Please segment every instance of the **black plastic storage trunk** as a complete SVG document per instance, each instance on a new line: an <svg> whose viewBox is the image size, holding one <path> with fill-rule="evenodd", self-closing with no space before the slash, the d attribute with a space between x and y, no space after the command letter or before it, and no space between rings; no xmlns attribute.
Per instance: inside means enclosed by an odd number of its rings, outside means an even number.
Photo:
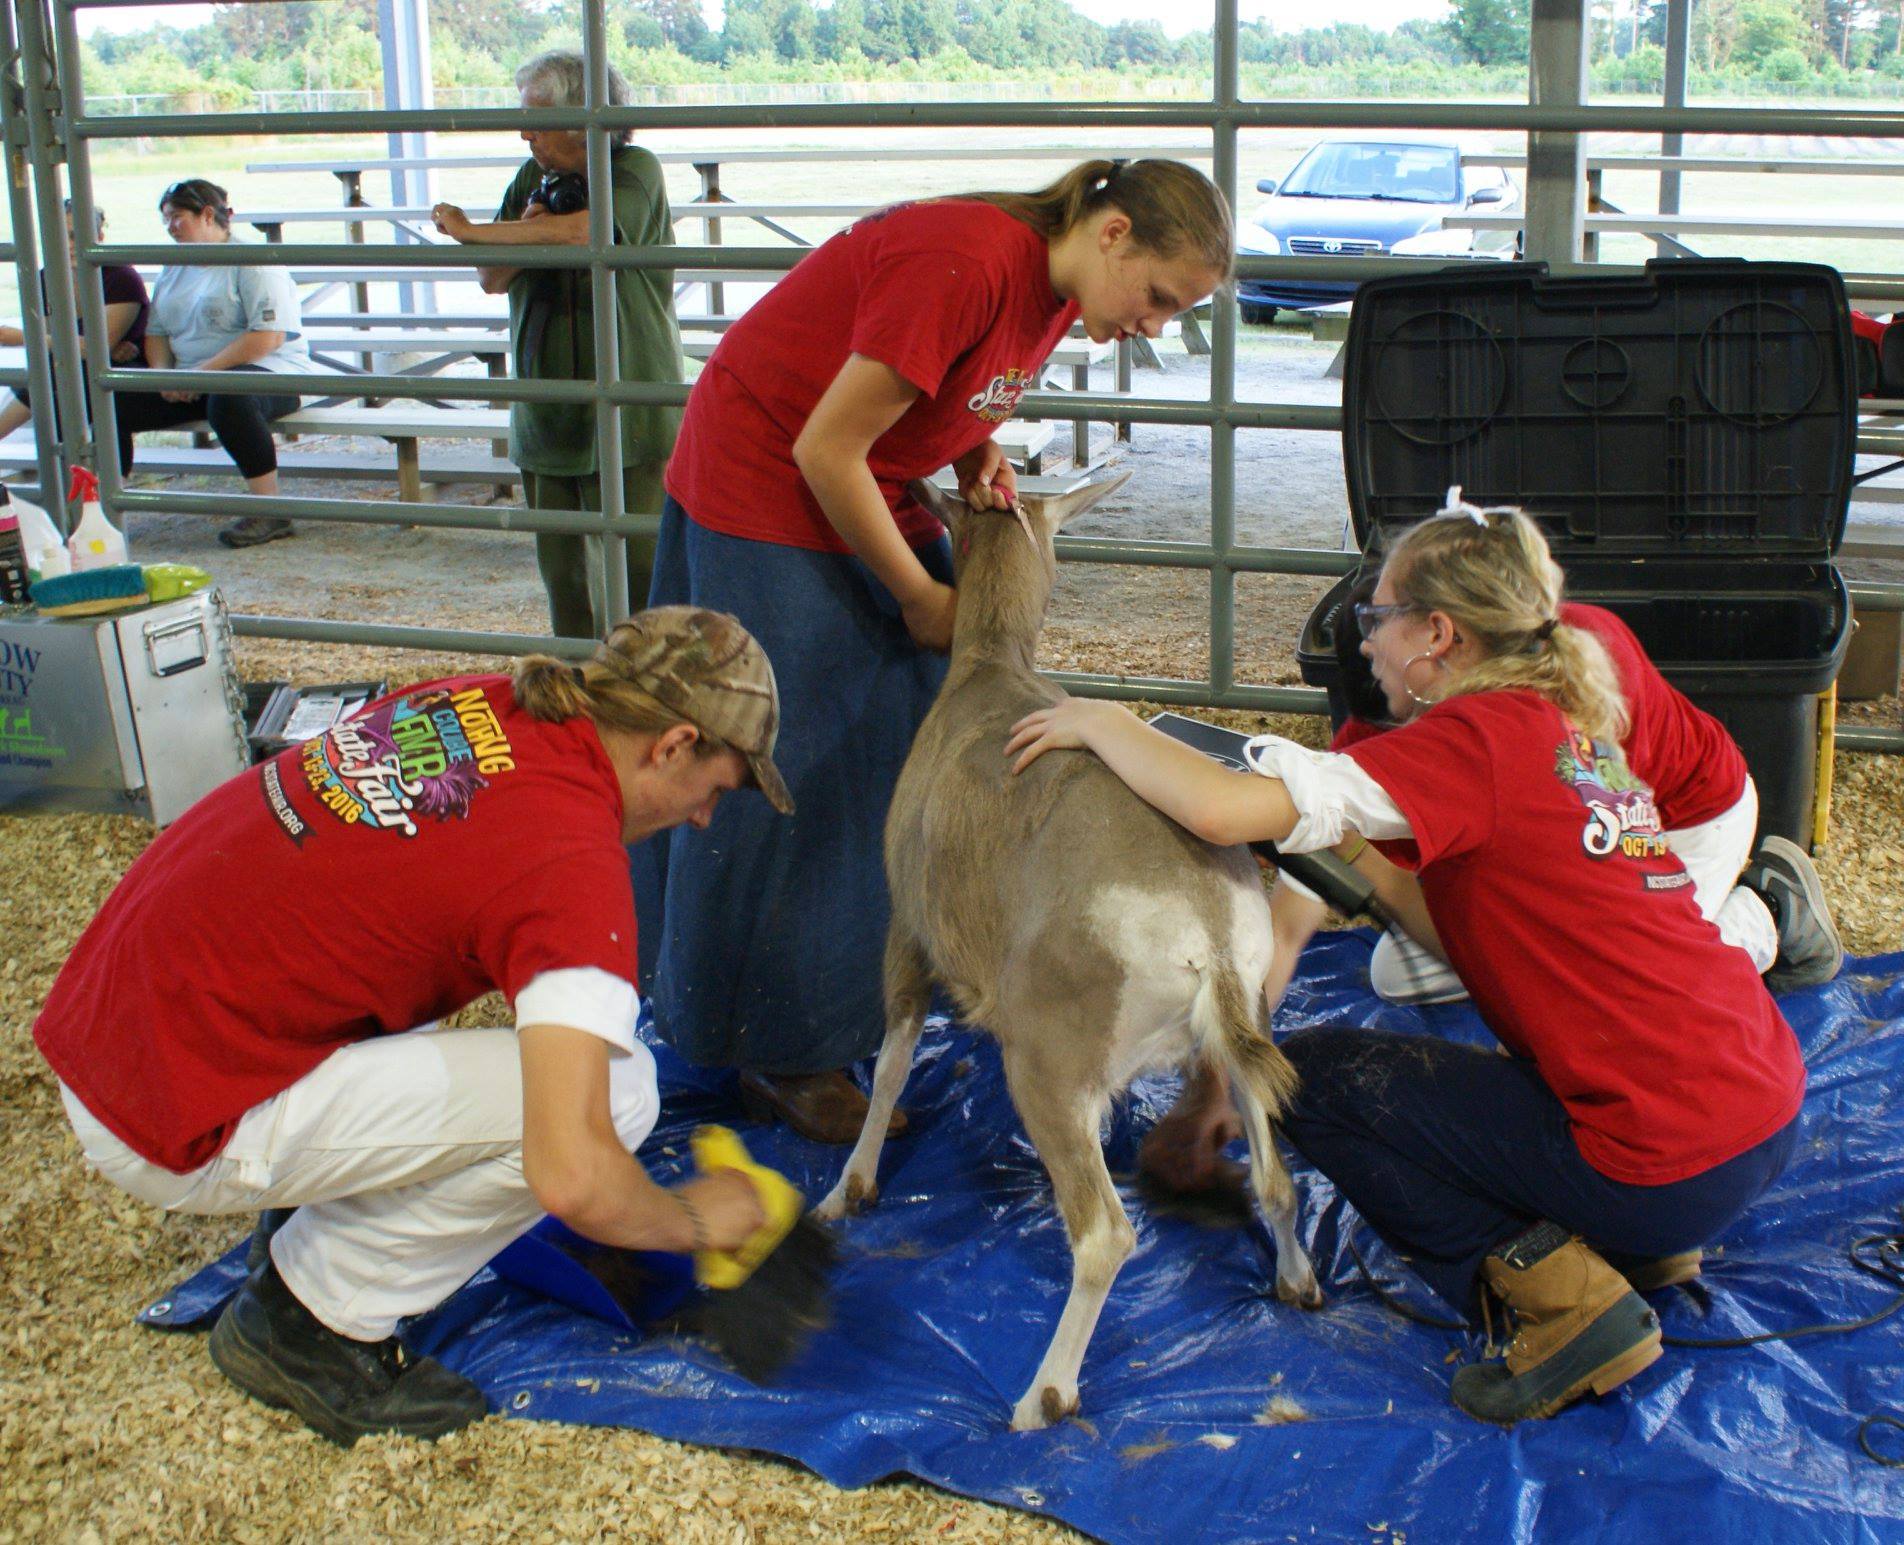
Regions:
<svg viewBox="0 0 1904 1545"><path fill-rule="evenodd" d="M1357 292L1346 347L1343 444L1351 513L1367 566L1375 565L1393 534L1441 507L1451 484L1473 505L1520 505L1541 523L1568 578L1569 598L1605 606L1628 622L1663 675L1726 725L1743 749L1761 797L1761 829L1811 845L1819 698L1837 675L1850 633L1850 598L1832 560L1844 533L1855 442L1855 393L1848 308L1840 275L1826 266L1729 260L1654 260L1640 276L1549 278L1543 264L1517 264L1370 281ZM1334 653L1333 618L1353 575L1333 587L1310 616L1297 651L1304 681L1327 688L1338 727L1348 712Z"/></svg>

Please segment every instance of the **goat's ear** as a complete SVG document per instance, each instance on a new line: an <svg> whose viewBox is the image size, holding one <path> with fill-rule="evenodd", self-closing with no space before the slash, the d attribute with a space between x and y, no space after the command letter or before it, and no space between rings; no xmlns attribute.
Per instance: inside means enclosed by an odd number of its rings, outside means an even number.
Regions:
<svg viewBox="0 0 1904 1545"><path fill-rule="evenodd" d="M908 495L949 528L955 520L968 512L968 507L956 493L948 494L929 478L912 480L906 486Z"/></svg>
<svg viewBox="0 0 1904 1545"><path fill-rule="evenodd" d="M1024 499L1026 507L1039 515L1054 533L1124 484L1131 475L1131 469L1117 474L1091 481L1060 495Z"/></svg>

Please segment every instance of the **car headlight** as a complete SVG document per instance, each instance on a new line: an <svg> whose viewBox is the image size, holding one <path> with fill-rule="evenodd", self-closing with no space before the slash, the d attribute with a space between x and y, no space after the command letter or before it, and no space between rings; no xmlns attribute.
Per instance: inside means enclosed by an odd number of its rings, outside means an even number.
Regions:
<svg viewBox="0 0 1904 1545"><path fill-rule="evenodd" d="M1257 225L1245 224L1238 233L1237 244L1240 253L1259 256L1280 257L1283 251L1281 240L1274 234Z"/></svg>

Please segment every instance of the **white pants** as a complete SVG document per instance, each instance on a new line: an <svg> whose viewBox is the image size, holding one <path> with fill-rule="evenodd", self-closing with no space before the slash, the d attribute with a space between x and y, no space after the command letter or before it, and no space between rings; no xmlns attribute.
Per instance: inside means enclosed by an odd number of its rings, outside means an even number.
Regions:
<svg viewBox="0 0 1904 1545"><path fill-rule="evenodd" d="M62 1085L65 1107L88 1161L118 1187L153 1206L190 1214L248 1213L294 1205L298 1210L272 1240L272 1258L295 1296L332 1330L372 1342L390 1335L400 1318L432 1309L543 1216L522 1171L523 1097L517 1036L509 1029L423 1030L365 1040L339 1050L296 1084L247 1112L219 1156L184 1175L147 1162L112 1134ZM610 1100L615 1129L631 1153L646 1138L659 1115L653 1055L638 1043L633 1053L610 1059Z"/></svg>
<svg viewBox="0 0 1904 1545"><path fill-rule="evenodd" d="M1749 857L1758 819L1758 795L1749 776L1740 800L1713 820L1665 834L1670 846L1693 880L1695 899L1703 916L1715 923L1724 942L1745 950L1761 975L1774 963L1777 953L1776 924L1761 897L1735 884ZM1400 933L1391 931L1378 940L1371 962L1371 985L1384 1001L1408 1004L1450 1002L1466 997L1468 992L1452 968L1431 952Z"/></svg>

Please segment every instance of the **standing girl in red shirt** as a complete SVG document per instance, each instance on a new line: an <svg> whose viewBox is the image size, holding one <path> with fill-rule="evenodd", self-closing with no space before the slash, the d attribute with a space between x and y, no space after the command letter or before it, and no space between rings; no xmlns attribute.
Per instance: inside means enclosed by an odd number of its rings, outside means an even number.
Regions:
<svg viewBox="0 0 1904 1545"><path fill-rule="evenodd" d="M1691 877L1665 841L1652 791L1629 771L1620 747L1628 719L1613 661L1595 635L1560 619L1558 575L1537 526L1517 511L1462 511L1421 522L1395 541L1364 617L1365 650L1390 701L1432 677L1434 706L1397 728L1334 755L1264 738L1253 761L1264 776L1231 772L1109 704L1072 700L1023 720L1008 747L1023 765L1050 748L1088 747L1159 808L1211 842L1271 839L1290 852L1313 851L1360 832L1418 874L1420 907L1508 1057L1426 1036L1341 1028L1297 1032L1281 1044L1303 1080L1283 1132L1439 1294L1465 1311L1480 1290L1502 1300L1518 1322L1506 1359L1459 1369L1452 1397L1470 1415L1501 1423L1548 1415L1586 1392L1605 1393L1659 1357L1659 1323L1623 1273L1645 1281L1659 1260L1705 1243L1734 1221L1782 1171L1794 1143L1806 1077L1795 1039L1744 951L1727 945L1696 905ZM1395 912L1412 904L1400 889L1381 898Z"/></svg>
<svg viewBox="0 0 1904 1545"><path fill-rule="evenodd" d="M660 1032L694 1063L741 1068L748 1102L821 1142L854 1141L866 1101L842 1069L876 1050L884 1031L880 967L889 917L880 838L893 787L914 735L941 684L957 606L944 530L903 491L906 482L952 465L962 495L977 508L1009 508L1015 480L993 436L1076 320L1097 341L1158 334L1171 317L1203 300L1230 272L1231 222L1223 197L1203 175L1173 160L1087 161L1035 194L980 194L897 206L866 218L814 251L727 332L692 391L670 466L651 604L690 601L736 614L774 658L784 716L781 760L799 815L774 824L725 807L708 831L652 840L630 855L642 932L644 981Z"/></svg>

